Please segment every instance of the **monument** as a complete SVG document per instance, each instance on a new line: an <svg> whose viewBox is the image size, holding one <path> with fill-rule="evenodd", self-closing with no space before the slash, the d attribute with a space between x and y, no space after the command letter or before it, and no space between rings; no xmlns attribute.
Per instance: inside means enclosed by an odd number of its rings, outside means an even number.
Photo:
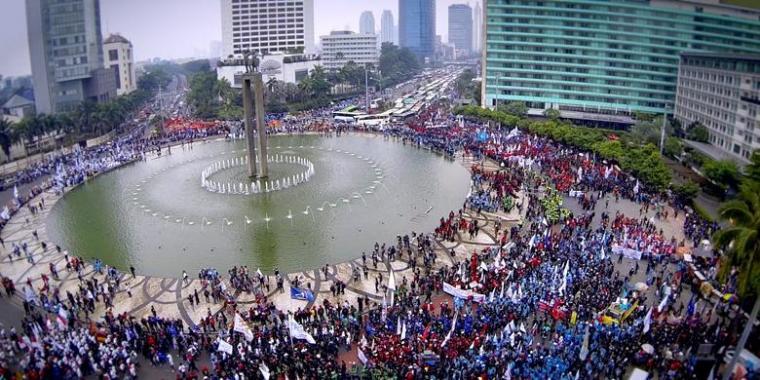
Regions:
<svg viewBox="0 0 760 380"><path fill-rule="evenodd" d="M257 58L254 53L248 52L244 57L246 72L240 76L242 84L244 113L244 123L246 132L246 136L248 164L248 176L252 178L258 177L263 178L268 177L267 149L267 137L265 119L263 93L264 89L262 75L257 69L258 56ZM256 149L256 141L254 130L257 129L258 139L258 149ZM254 113L256 118L254 123Z"/></svg>

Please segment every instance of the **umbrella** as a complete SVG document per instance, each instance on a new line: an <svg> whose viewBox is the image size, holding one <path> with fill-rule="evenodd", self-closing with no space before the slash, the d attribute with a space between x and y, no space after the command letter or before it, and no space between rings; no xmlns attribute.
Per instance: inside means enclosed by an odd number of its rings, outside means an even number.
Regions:
<svg viewBox="0 0 760 380"><path fill-rule="evenodd" d="M722 296L723 300L729 303L736 303L738 299L734 294L727 293Z"/></svg>
<svg viewBox="0 0 760 380"><path fill-rule="evenodd" d="M648 289L648 285L643 282L637 282L634 286L635 290L640 291L645 291Z"/></svg>
<svg viewBox="0 0 760 380"><path fill-rule="evenodd" d="M646 343L641 345L641 349L646 353L649 354L653 354L654 352L654 347L650 344Z"/></svg>

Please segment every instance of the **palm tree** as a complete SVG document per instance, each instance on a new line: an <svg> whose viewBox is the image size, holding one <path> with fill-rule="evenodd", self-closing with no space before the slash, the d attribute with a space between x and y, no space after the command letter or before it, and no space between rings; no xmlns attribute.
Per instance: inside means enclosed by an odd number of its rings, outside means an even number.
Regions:
<svg viewBox="0 0 760 380"><path fill-rule="evenodd" d="M716 247L724 248L727 254L721 267L721 277L725 278L734 267L739 267L737 289L740 296L755 296L755 302L744 330L738 343L731 362L724 371L723 378L727 380L732 373L739 356L745 345L760 308L760 267L757 262L760 258L760 183L748 179L740 187L740 191L737 198L724 203L719 210L719 214L722 219L728 222L729 226L716 232L713 238Z"/></svg>
<svg viewBox="0 0 760 380"><path fill-rule="evenodd" d="M12 123L4 118L0 117L0 147L4 153L8 162L11 160L10 152L10 148L16 139L16 135L14 131L14 127Z"/></svg>

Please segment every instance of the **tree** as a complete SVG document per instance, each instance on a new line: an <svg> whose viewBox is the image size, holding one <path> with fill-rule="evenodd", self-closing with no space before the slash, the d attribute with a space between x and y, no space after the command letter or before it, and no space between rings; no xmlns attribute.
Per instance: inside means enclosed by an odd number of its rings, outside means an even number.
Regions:
<svg viewBox="0 0 760 380"><path fill-rule="evenodd" d="M193 107L195 115L200 118L207 119L211 119L216 118L220 103L219 94L218 81L215 73L211 72L201 72L192 76L190 82L190 90L187 96L188 103Z"/></svg>
<svg viewBox="0 0 760 380"><path fill-rule="evenodd" d="M687 138L694 141L705 143L709 143L709 132L707 128L701 124L695 121L687 130Z"/></svg>
<svg viewBox="0 0 760 380"><path fill-rule="evenodd" d="M10 153L10 149L13 144L17 138L16 134L14 131L14 127L12 123L4 118L0 117L0 147L9 161L11 158Z"/></svg>
<svg viewBox="0 0 760 380"><path fill-rule="evenodd" d="M511 115L518 116L523 116L527 114L528 109L527 105L523 102L513 101L508 103L504 104L498 106L498 111L506 113Z"/></svg>
<svg viewBox="0 0 760 380"><path fill-rule="evenodd" d="M650 119L648 118L636 122L630 129L630 138L636 143L641 145L648 144L659 146L662 132L663 121L662 116ZM666 122L665 131L666 136L672 135L672 127L669 122Z"/></svg>
<svg viewBox="0 0 760 380"><path fill-rule="evenodd" d="M663 151L665 155L676 158L680 156L683 151L683 147L681 141L675 137L671 136L666 138L664 147Z"/></svg>
<svg viewBox="0 0 760 380"><path fill-rule="evenodd" d="M747 178L754 181L760 182L760 150L755 150L752 154L750 160L750 164L746 165L745 172Z"/></svg>
<svg viewBox="0 0 760 380"><path fill-rule="evenodd" d="M730 187L734 187L738 184L740 177L739 169L734 161L730 160L714 160L708 159L702 167L702 170L706 177L716 184L724 189Z"/></svg>
<svg viewBox="0 0 760 380"><path fill-rule="evenodd" d="M724 371L723 379L728 379L733 372L738 357L745 345L750 332L756 320L760 304L760 266L758 262L760 258L760 183L750 180L743 183L737 198L724 203L719 210L719 217L728 223L728 227L718 230L713 237L713 241L716 247L723 248L726 254L721 265L719 275L725 281L734 268L739 268L737 276L737 289L739 296L745 297L755 296L755 302L746 325L737 345L731 362Z"/></svg>
<svg viewBox="0 0 760 380"><path fill-rule="evenodd" d="M380 87L384 88L405 81L418 73L422 69L416 57L408 48L401 48L391 43L386 42L382 44L378 67L382 75L383 80Z"/></svg>
<svg viewBox="0 0 760 380"><path fill-rule="evenodd" d="M549 119L552 120L558 120L560 116L560 111L556 109L550 108L551 109L546 109L544 112L544 116Z"/></svg>
<svg viewBox="0 0 760 380"><path fill-rule="evenodd" d="M684 204L690 204L697 195L700 189L698 185L692 181L688 181L682 184L677 184L672 186L672 191L680 201Z"/></svg>

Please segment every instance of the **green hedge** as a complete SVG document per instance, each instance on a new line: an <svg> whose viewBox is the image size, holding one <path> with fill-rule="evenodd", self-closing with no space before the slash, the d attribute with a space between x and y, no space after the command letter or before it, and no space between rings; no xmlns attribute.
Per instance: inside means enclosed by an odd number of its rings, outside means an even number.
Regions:
<svg viewBox="0 0 760 380"><path fill-rule="evenodd" d="M616 162L624 171L632 173L645 184L659 191L666 189L671 179L671 173L665 164L657 148L653 145L649 144L642 146L629 144L625 145L619 140L611 141L609 137L612 132L600 129L578 126L567 122L552 120L532 120L475 106L464 106L455 108L455 113L499 122L504 126L511 128L516 127L533 134L551 139L586 151L593 152L605 159Z"/></svg>

